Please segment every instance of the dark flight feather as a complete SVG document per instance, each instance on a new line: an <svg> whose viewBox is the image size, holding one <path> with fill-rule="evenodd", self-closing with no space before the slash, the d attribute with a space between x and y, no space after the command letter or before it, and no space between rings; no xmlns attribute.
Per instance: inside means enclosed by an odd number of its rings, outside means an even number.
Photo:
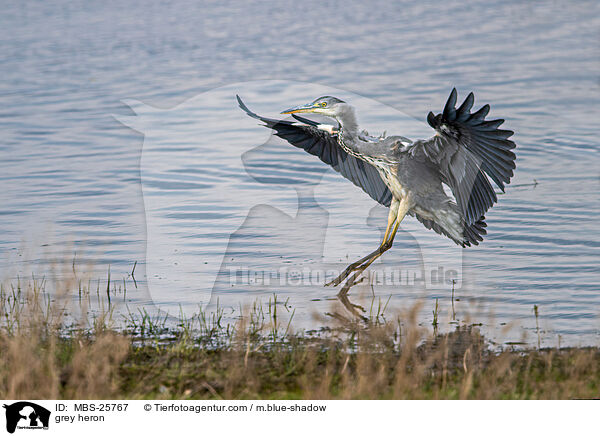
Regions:
<svg viewBox="0 0 600 436"><path fill-rule="evenodd" d="M415 157L420 157L428 160L438 168L444 181L451 189L469 228L479 222L488 209L498 200L489 178L503 191L506 184L510 182L515 166L515 155L512 151L516 146L514 142L508 139L513 135L513 131L498 129L504 120L484 120L490 109L489 105L485 105L474 113L470 112L475 98L471 92L458 109L455 108L457 97L456 89L453 89L441 114L434 115L431 111L427 117L427 122L438 132L435 136L426 140L414 141L408 152Z"/></svg>
<svg viewBox="0 0 600 436"><path fill-rule="evenodd" d="M318 123L308 119L294 115L294 118L305 124L300 124L290 121L273 119L260 116L250 111L237 95L238 106L251 117L261 121L268 127L274 130L275 135L304 150L320 159L364 191L372 198L384 206L390 206L392 194L383 181L377 169L368 163L350 155L339 146L336 136L317 128Z"/></svg>

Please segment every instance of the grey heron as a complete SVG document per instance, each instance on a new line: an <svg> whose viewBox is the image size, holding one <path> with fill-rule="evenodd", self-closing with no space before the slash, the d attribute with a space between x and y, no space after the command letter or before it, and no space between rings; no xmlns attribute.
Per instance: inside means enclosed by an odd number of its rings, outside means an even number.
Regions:
<svg viewBox="0 0 600 436"><path fill-rule="evenodd" d="M498 201L491 180L502 192L511 179L515 165L514 142L509 139L515 132L499 129L504 119L485 120L491 107L487 104L473 113L474 96L471 92L457 109L457 90L453 89L441 113L436 115L430 112L427 117L428 124L435 129L435 135L428 139L412 141L402 136L371 136L359 129L354 107L335 97L325 95L309 103L284 110L280 114L292 114L293 120L282 120L263 117L251 112L237 95L237 99L241 109L273 130L275 135L319 158L364 191L376 201L389 208L386 231L378 248L350 265L336 278L325 285L337 286L348 278L339 295L345 295L366 268L391 247L400 223L407 214L414 217L427 228L447 237L463 247L479 244L486 232L485 213ZM335 124L324 124L296 115L300 113L316 113L333 119ZM444 184L448 187L452 195L445 193Z"/></svg>

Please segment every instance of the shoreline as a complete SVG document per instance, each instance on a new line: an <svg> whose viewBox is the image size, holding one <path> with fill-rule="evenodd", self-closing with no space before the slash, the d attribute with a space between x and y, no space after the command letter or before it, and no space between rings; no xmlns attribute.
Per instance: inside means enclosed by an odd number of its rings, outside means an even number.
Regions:
<svg viewBox="0 0 600 436"><path fill-rule="evenodd" d="M457 325L453 331L438 334L435 327L420 327L416 308L403 318L388 316L389 320L379 316L366 320L337 319L336 327L294 332L292 319L284 324L277 312L277 304L255 305L235 324L225 323L219 312L183 319L175 326L166 328L146 313L132 314L127 329L115 329L108 311L103 315L83 319L77 324L68 324L61 299L48 299L36 285L12 294L3 291L0 300L0 398L92 399L468 399L551 399L598 398L600 390L600 347L541 348L504 346L499 351L472 325Z"/></svg>

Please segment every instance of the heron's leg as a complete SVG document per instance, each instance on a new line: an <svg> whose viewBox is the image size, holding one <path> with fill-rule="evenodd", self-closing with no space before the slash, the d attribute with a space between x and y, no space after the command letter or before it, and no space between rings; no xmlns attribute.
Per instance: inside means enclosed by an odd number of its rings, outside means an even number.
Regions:
<svg viewBox="0 0 600 436"><path fill-rule="evenodd" d="M388 238L390 234L390 230L392 229L392 226L397 219L399 207L400 205L400 201L394 198L393 198L388 215L388 220L386 230L380 246L384 245Z"/></svg>
<svg viewBox="0 0 600 436"><path fill-rule="evenodd" d="M405 198L400 203L397 213L396 219L392 230L388 236L388 238L383 241L382 245L379 249L372 253L372 256L354 270L354 274L348 280L340 291L338 296L342 296L346 294L352 286L358 283L357 280L364 270L368 267L386 251L391 248L400 223L406 215L409 209L409 201Z"/></svg>
<svg viewBox="0 0 600 436"><path fill-rule="evenodd" d="M386 229L384 236L380 245L376 250L353 263L348 266L338 277L331 281L325 284L326 287L332 285L336 286L339 284L355 270L366 261L381 250L387 239L394 222L396 219L400 202L397 199L393 198L388 215L388 221Z"/></svg>

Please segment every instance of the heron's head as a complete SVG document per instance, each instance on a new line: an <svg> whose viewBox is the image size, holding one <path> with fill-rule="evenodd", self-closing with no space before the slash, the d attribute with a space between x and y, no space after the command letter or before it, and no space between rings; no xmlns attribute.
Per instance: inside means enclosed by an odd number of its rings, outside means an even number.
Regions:
<svg viewBox="0 0 600 436"><path fill-rule="evenodd" d="M305 113L315 113L330 117L336 118L345 110L348 105L343 101L335 97L329 96L324 96L318 98L312 102L307 104L294 107L281 112L282 114Z"/></svg>

